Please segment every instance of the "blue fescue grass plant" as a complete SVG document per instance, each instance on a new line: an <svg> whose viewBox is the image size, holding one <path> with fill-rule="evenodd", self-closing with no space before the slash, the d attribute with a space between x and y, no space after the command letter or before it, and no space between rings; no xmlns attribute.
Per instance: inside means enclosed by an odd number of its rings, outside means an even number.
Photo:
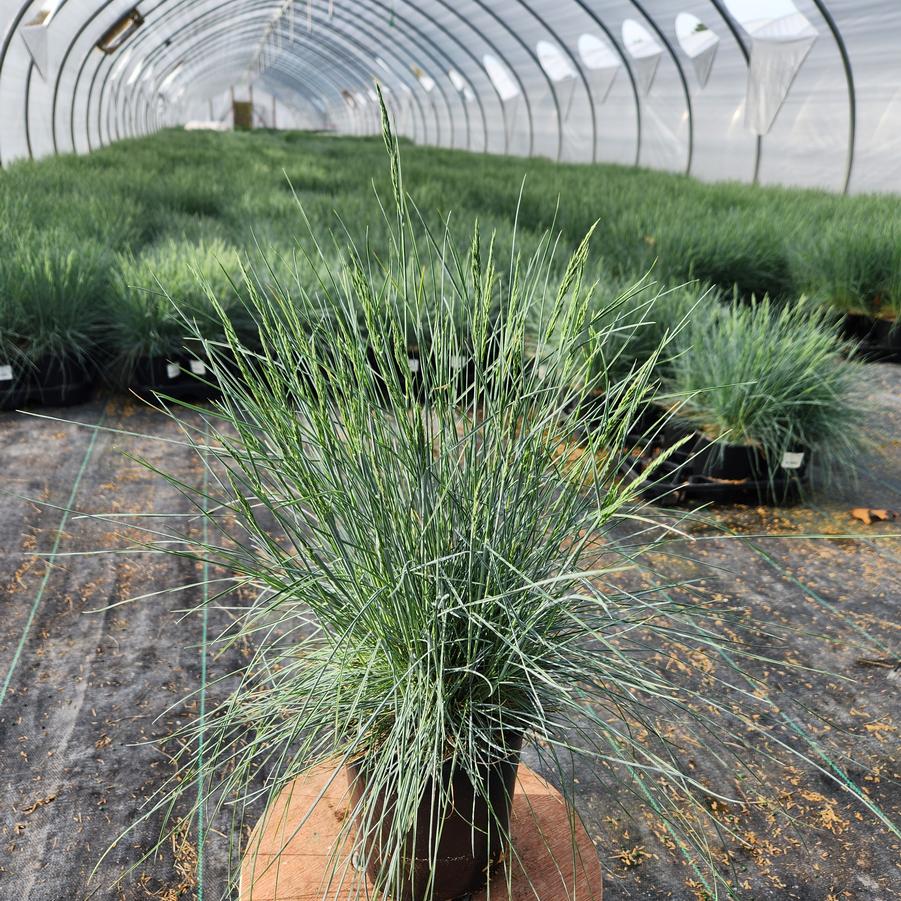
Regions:
<svg viewBox="0 0 901 901"><path fill-rule="evenodd" d="M669 369L668 387L680 400L679 415L688 419L710 438L757 446L765 452L770 472L777 472L785 453L801 451L815 455L818 473L828 481L830 476L852 474L866 440L864 432L865 395L862 364L848 357L851 348L839 337L834 315L810 303L777 306L765 298L761 301L735 302L706 308L703 315L691 318L678 340L686 352L674 355Z"/></svg>
<svg viewBox="0 0 901 901"><path fill-rule="evenodd" d="M107 282L108 256L92 244L70 242L65 236L51 231L19 234L0 259L0 291L3 295L3 317L6 333L3 350L32 367L46 357L62 363L86 365L94 355L104 330L102 302Z"/></svg>
<svg viewBox="0 0 901 901"><path fill-rule="evenodd" d="M193 324L196 333L209 340L221 338L223 330L217 310L210 298L214 294L220 307L229 310L242 337L246 337L251 326L242 315L244 309L236 297L233 280L240 275L240 261L235 249L219 241L203 242L198 244L170 239L138 256L123 255L114 276L112 298L108 306L109 331L107 339L112 355L112 367L118 381L126 385L139 360L157 357L177 357L186 352L186 340Z"/></svg>
<svg viewBox="0 0 901 901"><path fill-rule="evenodd" d="M512 752L520 735L563 780L572 753L611 766L660 817L713 892L732 892L708 846L705 824L729 830L708 800L724 798L691 776L691 751L660 732L652 709L662 710L723 758L740 764L747 729L778 743L757 715L768 706L763 686L748 675L700 691L653 661L667 641L727 659L736 674L744 661L765 659L728 629L729 611L658 584L630 592L616 578L634 567L642 539L616 540L615 522L643 523L634 488L617 476L625 434L653 387L654 355L631 370L576 454L571 438L583 424L578 394L595 391L598 366L582 350L595 286L584 277L590 239L584 239L557 279L550 237L530 256L500 261L475 229L467 253L458 254L450 234L428 232L405 193L399 151L384 117L394 193L384 216L391 240L387 255L349 244L336 264L312 235L307 260L319 276L316 288L250 276L244 284L245 302L259 325L260 349L246 348L214 294L226 339L204 345L225 391L201 422L172 410L207 471L209 489L192 488L177 474L162 474L191 500L207 537L159 531L150 546L215 566L226 587L211 600L222 604L233 589L254 595L249 604L230 604L233 626L213 640L214 647L245 641L254 649L232 695L185 736L178 777L160 793L156 810L169 810L176 799L230 816L235 827L298 776L327 761L336 780L348 762L364 761L368 778L343 834L382 832L377 887L399 896L410 886L404 850L429 786L437 785L430 821L437 834L453 799L439 776L446 767L469 777L478 795L486 795L484 766ZM359 874L336 859L328 898L342 880L350 898L367 896ZM431 350L415 374L408 364L409 337L426 321ZM562 348L540 369L533 365L535 345ZM389 799L393 816L383 819L379 798ZM205 753L199 770L196 752L202 731ZM536 323L530 311L537 304L547 313ZM515 847L504 865L509 882Z"/></svg>

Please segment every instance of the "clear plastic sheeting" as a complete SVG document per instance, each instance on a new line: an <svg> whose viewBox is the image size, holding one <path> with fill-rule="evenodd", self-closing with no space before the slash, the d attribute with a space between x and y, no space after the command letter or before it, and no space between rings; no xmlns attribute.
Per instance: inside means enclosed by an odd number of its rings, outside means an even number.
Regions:
<svg viewBox="0 0 901 901"><path fill-rule="evenodd" d="M901 4L890 0L658 0L645 4L627 0L159 0L0 0L0 163L57 153L84 153L116 140L190 122L229 127L232 96L252 97L254 126L316 129L356 135L376 134L380 127L375 86L379 83L398 132L418 143L483 152L540 155L563 161L636 164L690 174L706 180L731 179L856 191L901 191Z"/></svg>
<svg viewBox="0 0 901 901"><path fill-rule="evenodd" d="M578 50L582 61L588 72L588 78L594 88L594 95L598 103L603 103L607 98L621 64L620 59L605 40L596 34L584 33L578 38Z"/></svg>

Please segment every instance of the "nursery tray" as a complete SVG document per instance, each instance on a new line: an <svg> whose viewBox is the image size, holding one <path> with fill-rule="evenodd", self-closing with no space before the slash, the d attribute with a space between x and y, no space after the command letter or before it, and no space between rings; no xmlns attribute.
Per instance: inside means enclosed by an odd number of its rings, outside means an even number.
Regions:
<svg viewBox="0 0 901 901"><path fill-rule="evenodd" d="M335 846L349 812L350 796L345 773L331 779L340 764L331 762L292 782L284 788L250 835L242 863L238 901L325 901L360 901L378 898L364 874L352 866L350 840L336 851ZM512 841L515 852L507 855L512 871L512 890L508 896L504 868L500 867L486 887L470 895L471 901L508 897L516 901L563 901L569 897L583 901L602 901L602 876L596 849L576 816L576 849L572 842L572 810L563 802L562 795L525 765L520 763L511 817Z"/></svg>
<svg viewBox="0 0 901 901"><path fill-rule="evenodd" d="M210 383L211 375L208 366L195 358L186 355L182 355L171 359L161 357L142 360L136 368L133 380L129 386L129 390L148 402L155 402L157 394L180 401L202 401L217 397L220 392L218 386Z"/></svg>
<svg viewBox="0 0 901 901"><path fill-rule="evenodd" d="M686 474L682 465L667 460L656 468L650 478L640 490L643 497L652 501L665 501L671 504L747 504L760 505L793 503L799 499L802 480L795 476L780 476L764 479L725 479L695 474ZM632 457L623 463L622 474L630 479L641 478L653 461L653 456L642 454Z"/></svg>
<svg viewBox="0 0 901 901"><path fill-rule="evenodd" d="M621 467L622 474L631 479L641 479L661 454L668 452L666 459L657 465L641 489L642 496L651 501L664 500L673 504L784 504L796 501L807 476L810 452L787 453L778 473L770 473L766 457L761 449L751 445L716 442L702 434L690 423L654 404L649 404L639 415L626 437L626 447L630 454Z"/></svg>

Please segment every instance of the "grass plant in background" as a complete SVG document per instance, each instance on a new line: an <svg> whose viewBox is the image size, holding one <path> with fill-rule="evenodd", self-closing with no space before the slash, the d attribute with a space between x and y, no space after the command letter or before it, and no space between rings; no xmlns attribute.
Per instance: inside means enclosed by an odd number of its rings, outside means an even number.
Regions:
<svg viewBox="0 0 901 901"><path fill-rule="evenodd" d="M1 265L9 268L4 279L21 309L21 327L24 332L24 352L30 363L37 365L41 360L49 358L84 367L89 364L96 353L105 327L102 303L106 291L109 268L107 255L92 244L73 244L61 235L51 232L23 234L12 253Z"/></svg>
<svg viewBox="0 0 901 901"><path fill-rule="evenodd" d="M792 262L795 278L800 289L820 302L846 313L867 315L877 319L901 319L901 227L896 219L877 216L856 223L852 231L845 222L832 222L820 232L809 234L796 248Z"/></svg>
<svg viewBox="0 0 901 901"><path fill-rule="evenodd" d="M603 390L602 382L620 382L652 360L655 365L655 375L660 379L669 369L671 357L685 349L678 336L690 318L703 318L710 306L717 303L717 297L694 283L668 289L647 279L629 288L613 289L612 293L619 296L615 303L597 306L591 312L585 335L586 341L583 351L589 367L588 377L597 384L597 390Z"/></svg>
<svg viewBox="0 0 901 901"><path fill-rule="evenodd" d="M732 889L709 840L717 828L731 829L719 813L730 800L691 776L696 743L716 749L726 766L742 767L756 745L790 751L768 728L766 687L752 673L772 649L744 643L728 609L660 582L635 593L623 588L616 575L637 565L636 538L620 543L611 525L634 516L634 486L618 479L619 447L652 386L655 357L633 368L579 454L570 453L584 405L570 402L596 390L592 359L581 351L593 301L586 239L568 262L558 266L548 237L531 256L497 260L475 231L464 254L450 234L426 231L411 214L396 147L386 126L393 190L387 254L346 243L342 263L321 256L315 228L307 247L319 277L318 290L261 291L252 277L244 288L261 332L261 349L247 349L220 308L229 348L205 347L227 390L200 426L180 420L208 474L209 490L193 489L176 473L166 478L200 510L206 540L176 532L154 536L153 548L217 566L223 598L238 589L255 596L248 606L233 606L234 625L213 643L245 642L254 649L233 696L203 720L204 763L197 769L197 730L185 734L178 777L159 795L157 811L177 801L229 814L235 829L297 776L327 761L336 779L351 764L357 790L344 834L360 829L359 850L381 891L432 899L441 831L452 803L446 773L464 776L488 809L487 822L471 825L473 844L488 842L487 857L495 861L508 840L504 803L489 796L487 771L517 757L520 739L531 745L567 789L566 768L573 752L606 766L659 815L711 894ZM684 682L655 656L669 640L685 650L727 659L732 677L705 689ZM436 352L422 360L425 404L411 385L408 325L396 311L430 308L429 339ZM467 312L463 342L473 362L470 386L453 378L460 349L460 309ZM659 728L654 709L692 735L684 746ZM530 364L535 344L560 348L542 372ZM334 882L358 879L335 861ZM755 635L777 636L780 626L762 623ZM548 312L537 327L529 312L538 303ZM423 870L409 864L411 847L422 853ZM428 836L413 836L416 822L429 822ZM515 849L503 864L509 877Z"/></svg>
<svg viewBox="0 0 901 901"><path fill-rule="evenodd" d="M195 245L182 241L171 240L152 248L139 257L123 256L120 260L114 290L114 299L108 313L110 328L108 343L112 355L111 370L120 386L130 384L141 366L153 361L179 361L191 353L198 354L199 347L186 348L186 336L192 328L204 338L211 341L223 338L223 329L217 310L217 304L228 311L237 329L245 338L249 338L252 327L236 294L232 281L240 276L240 260L235 250L219 241Z"/></svg>
<svg viewBox="0 0 901 901"><path fill-rule="evenodd" d="M834 315L809 303L778 306L766 300L706 307L701 315L691 317L679 340L685 351L673 356L667 388L680 399L679 416L688 419L708 438L760 448L764 452L769 473L777 472L786 453L801 452L814 455L819 473L827 481L839 472L844 479L853 473L866 439L862 432L864 397L861 364L846 358L848 349L837 333Z"/></svg>

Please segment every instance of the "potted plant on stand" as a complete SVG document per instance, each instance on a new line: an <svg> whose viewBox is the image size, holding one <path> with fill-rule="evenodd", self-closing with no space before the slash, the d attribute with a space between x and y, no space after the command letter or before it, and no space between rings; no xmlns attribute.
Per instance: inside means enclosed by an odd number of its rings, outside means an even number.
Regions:
<svg viewBox="0 0 901 901"><path fill-rule="evenodd" d="M234 824L248 817L281 818L280 800L305 773L326 773L312 808L285 825L289 837L302 832L331 787L338 786L346 807L332 810L331 862L308 896L449 901L490 882L491 897L512 897L515 873L529 869L511 835L510 806L520 749L528 746L573 798L565 764L575 753L613 767L665 821L678 847L719 886L728 884L692 821L717 821L716 792L692 777L692 741L715 742L725 760L751 751L711 727L714 709L750 731L766 732L756 713L765 700L718 680L710 695L653 663L655 652L667 639L728 656L731 673L740 673L743 654L760 661L762 649L737 642L724 609L659 582L636 591L617 583L616 574L635 566L636 538L618 539L613 524L632 517L637 483L619 478L624 439L652 381L652 361L630 371L630 386L586 435L585 452L568 454L569 437L584 425L583 406L571 397L596 388L586 372L595 362L577 352L589 317L592 289L584 280L587 239L556 281L534 261L510 260L506 278L475 236L466 259L456 259L451 237L423 235L410 222L398 154L385 117L397 217L388 258L361 257L351 249L337 272L323 258L319 290L292 296L246 284L247 303L259 326L260 347L246 348L220 306L227 349L201 342L223 391L201 423L184 421L209 478L195 489L178 472L166 478L199 509L204 529L162 534L152 547L221 568L223 593L240 588L253 599L230 607L233 625L213 642L246 642L251 654L232 695L183 735L179 775L146 817L180 802L181 817L203 808L208 829L221 812ZM409 333L391 312L412 291L410 262L426 261L435 290L430 346L452 348L457 301L465 299L474 391L441 378L451 364L443 352L421 358L428 396L412 393L396 360L408 347ZM648 708L659 705L693 735L684 754ZM252 899L259 827L242 849L250 883L239 886L242 898ZM560 347L541 376L530 362L536 336L540 346ZM537 336L530 332L528 306L544 299L550 313ZM566 882L540 898L568 898ZM278 847L260 869L280 866ZM362 318L370 342L359 341Z"/></svg>

